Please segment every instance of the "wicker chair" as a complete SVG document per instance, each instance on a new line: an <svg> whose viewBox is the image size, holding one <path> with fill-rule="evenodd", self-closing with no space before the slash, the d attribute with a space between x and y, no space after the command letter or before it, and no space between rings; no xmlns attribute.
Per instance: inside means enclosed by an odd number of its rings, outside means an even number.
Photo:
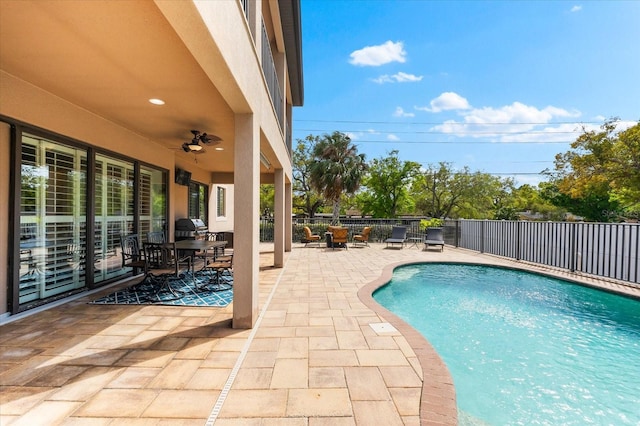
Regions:
<svg viewBox="0 0 640 426"><path fill-rule="evenodd" d="M304 227L305 236L302 242L306 243L305 247L312 243L318 243L319 247L321 244L321 236L317 234L313 234L311 230L308 226Z"/></svg>
<svg viewBox="0 0 640 426"><path fill-rule="evenodd" d="M371 227L367 227L369 226L363 228L362 233L353 236L353 245L356 246L360 244L367 246L368 246L368 243L369 235L371 231Z"/></svg>
<svg viewBox="0 0 640 426"><path fill-rule="evenodd" d="M328 231L331 234L330 245L333 249L338 248L343 248L347 249L348 235L348 228L329 226Z"/></svg>

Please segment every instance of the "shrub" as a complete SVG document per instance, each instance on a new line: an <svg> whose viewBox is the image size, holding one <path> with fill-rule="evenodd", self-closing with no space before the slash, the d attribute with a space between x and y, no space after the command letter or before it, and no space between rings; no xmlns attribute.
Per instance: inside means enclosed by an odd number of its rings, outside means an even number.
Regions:
<svg viewBox="0 0 640 426"><path fill-rule="evenodd" d="M429 219L424 219L420 220L420 230L425 230L428 228L435 227L439 227L443 226L444 221L442 219L436 218L433 218Z"/></svg>

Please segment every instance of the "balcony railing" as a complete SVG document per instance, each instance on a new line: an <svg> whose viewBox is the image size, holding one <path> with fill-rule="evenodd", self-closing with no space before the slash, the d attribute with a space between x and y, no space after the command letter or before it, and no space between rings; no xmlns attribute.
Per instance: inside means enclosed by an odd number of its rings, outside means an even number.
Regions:
<svg viewBox="0 0 640 426"><path fill-rule="evenodd" d="M281 130L282 132L284 129L284 110L283 99L272 54L271 51L269 39L264 22L262 24L262 67L266 82Z"/></svg>

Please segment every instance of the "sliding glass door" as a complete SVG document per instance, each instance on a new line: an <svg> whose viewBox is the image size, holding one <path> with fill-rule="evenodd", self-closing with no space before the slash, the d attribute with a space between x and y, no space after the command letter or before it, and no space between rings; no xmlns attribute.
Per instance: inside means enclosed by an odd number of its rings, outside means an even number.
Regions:
<svg viewBox="0 0 640 426"><path fill-rule="evenodd" d="M100 154L96 157L95 166L95 246L94 253L96 261L95 266L95 282L103 281L126 273L128 271L122 269L122 263L119 249L121 235L127 235L133 232L135 228L134 183L134 163Z"/></svg>
<svg viewBox="0 0 640 426"><path fill-rule="evenodd" d="M86 151L26 135L22 139L20 242L20 269L19 300L21 304L34 300L45 298L80 288L85 286L86 226L86 190L87 162Z"/></svg>
<svg viewBox="0 0 640 426"><path fill-rule="evenodd" d="M20 193L20 218L19 281L13 289L20 310L41 304L41 300L96 286L127 274L132 270L122 266L120 243L122 235L137 234L142 242L150 231L166 231L167 205L167 172L129 159L98 153L90 149L36 136L23 132L21 142ZM87 182L93 182L89 195Z"/></svg>

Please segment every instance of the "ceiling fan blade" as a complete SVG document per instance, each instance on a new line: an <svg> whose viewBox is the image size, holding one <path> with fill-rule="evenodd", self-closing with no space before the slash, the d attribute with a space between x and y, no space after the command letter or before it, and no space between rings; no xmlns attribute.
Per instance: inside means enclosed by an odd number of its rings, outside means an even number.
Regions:
<svg viewBox="0 0 640 426"><path fill-rule="evenodd" d="M207 135L205 132L202 136L201 134L200 140L204 143L209 144L221 142L222 140L221 138L215 135Z"/></svg>

